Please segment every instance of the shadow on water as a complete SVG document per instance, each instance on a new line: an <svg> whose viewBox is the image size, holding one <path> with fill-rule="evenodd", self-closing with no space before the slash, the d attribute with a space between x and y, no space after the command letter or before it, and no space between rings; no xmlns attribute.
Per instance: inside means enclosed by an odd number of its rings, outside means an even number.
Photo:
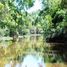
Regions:
<svg viewBox="0 0 67 67"><path fill-rule="evenodd" d="M55 54L57 55L56 59L57 58L56 60L60 58L62 61L63 62L67 62L67 57L66 59L67 55L67 29L66 31L67 27L66 26L66 30L65 28L66 32L63 33L63 32L59 35L57 35L52 38L51 37L46 39L46 42L49 43L50 43L51 47L51 49L54 53Z"/></svg>
<svg viewBox="0 0 67 67"><path fill-rule="evenodd" d="M67 43L54 43L54 46L52 48L53 51L56 51L55 55L56 53L59 59L59 56L62 60L62 62L67 62Z"/></svg>

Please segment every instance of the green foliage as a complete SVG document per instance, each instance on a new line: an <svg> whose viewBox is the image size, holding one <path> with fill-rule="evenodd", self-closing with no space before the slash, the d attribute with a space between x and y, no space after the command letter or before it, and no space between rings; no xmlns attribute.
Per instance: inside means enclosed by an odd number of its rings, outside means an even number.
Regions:
<svg viewBox="0 0 67 67"><path fill-rule="evenodd" d="M42 28L43 29L45 38L52 38L61 34L62 33L63 33L65 27L66 21L66 9L62 9L61 6L61 4L62 0L48 0L48 7L49 7L46 11L46 13L44 9L42 12L44 12L40 15L41 19L41 22L40 20Z"/></svg>
<svg viewBox="0 0 67 67"><path fill-rule="evenodd" d="M66 25L67 19L66 20L67 16L67 11L66 9L62 9L61 6L62 2L61 4L62 0L43 0L43 9L41 11L37 11L37 12L32 14L28 14L25 10L25 9L29 8L33 5L34 1L35 0L22 0L24 1L20 0L15 0L17 1L11 0L1 0L0 3L0 28L3 29L1 28L6 28L6 26L9 30L9 32L12 28L12 30L18 32L19 34L22 33L27 33L33 28L31 27L35 27L36 29L36 31L41 31L39 32L43 31L43 33L45 36L45 38L56 36L54 35L56 34L60 35L58 34L62 33L62 31L65 27L67 24ZM59 21L61 16L63 17L62 21ZM16 2L16 4L19 4L15 6L14 2ZM56 22L56 17L58 17L57 21ZM45 7L46 5L46 9Z"/></svg>
<svg viewBox="0 0 67 67"><path fill-rule="evenodd" d="M61 3L62 5L62 0L43 0L43 8L40 12L40 10L31 14L29 14L24 10L29 8L33 5L34 1L35 0L16 0L16 4L17 2L18 4L16 7L14 3L15 0L0 0L0 36L9 36L14 37L16 35L25 35L31 33L30 31L33 30L31 31L35 31L35 33L43 34L45 37L44 37L45 39L52 38L56 36L60 36L58 35L62 34L66 35L64 34L67 33L67 9L65 8L62 9ZM28 44L23 45L25 46L21 45L17 45L17 46L16 50L14 49L14 45L13 47L8 49L7 51L11 51L9 53L9 55L12 51L13 48L13 52L14 51L17 51L12 53L16 56L18 54L23 52L24 51L30 51L32 48L32 51L37 51L44 52L45 49L46 51L49 50L48 48L43 45L40 44L39 46L38 44L34 46L29 44L28 43L29 42L25 42ZM52 62L57 60L55 59L59 59L60 62L61 60L61 59L57 57L53 56L54 57L50 56L47 56L44 60L48 62ZM41 40L39 43L42 42ZM20 48L23 47L23 49ZM16 55L14 54L15 52L16 54Z"/></svg>

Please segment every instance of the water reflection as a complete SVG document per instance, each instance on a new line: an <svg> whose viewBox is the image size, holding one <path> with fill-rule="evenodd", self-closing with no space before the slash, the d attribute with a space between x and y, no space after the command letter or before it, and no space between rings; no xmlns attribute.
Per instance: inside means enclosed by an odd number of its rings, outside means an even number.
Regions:
<svg viewBox="0 0 67 67"><path fill-rule="evenodd" d="M19 41L16 42L12 42L12 41L5 41L4 42L2 41L2 42L0 42L0 62L2 62L2 63L0 63L0 66L5 64L5 67L8 67L8 66L10 67L11 66L11 62L9 63L9 61L11 61L12 58L12 63L14 63L14 61L18 61L19 62L22 61L25 55L27 55L27 54L31 54L31 53L33 54L35 52L37 51L34 48L36 47L37 48L37 47L40 48L42 44L44 42L42 41L42 36L27 36L25 37L25 36L23 38L19 39ZM16 67L20 65L15 63ZM5 49L4 45L7 46ZM13 60L15 60L13 61ZM9 63L9 64L8 63ZM14 66L15 67L15 66Z"/></svg>
<svg viewBox="0 0 67 67"><path fill-rule="evenodd" d="M21 65L22 64L18 63L14 66L17 67L21 67Z"/></svg>
<svg viewBox="0 0 67 67"><path fill-rule="evenodd" d="M5 67L11 67L11 64L6 64Z"/></svg>
<svg viewBox="0 0 67 67"><path fill-rule="evenodd" d="M38 56L37 57L33 55L27 55L24 59L22 64L21 67L47 67L45 65L42 57Z"/></svg>
<svg viewBox="0 0 67 67"><path fill-rule="evenodd" d="M5 67L42 67L46 67L46 65L45 64L42 56L33 55L29 54L31 55L26 55L21 63L18 63L14 64L14 66L13 65L13 64L12 60L9 64L5 64Z"/></svg>
<svg viewBox="0 0 67 67"><path fill-rule="evenodd" d="M59 49L57 45L54 46L54 44L51 45L50 43L46 43L42 40L44 40L42 36L24 36L24 37L20 39L16 42L8 41L6 41L2 42L4 43L0 42L0 67L4 67L5 64L5 67L21 67L23 62L23 64L30 62L32 62L31 64L31 65L35 67L36 66L32 65L33 64L34 64L38 67L39 64L42 63L40 64L44 63L42 60L41 62L41 57L43 57L45 62L60 62L62 61L61 55L60 57L59 52L57 56L56 53L57 52L58 52L61 47ZM30 59L30 58L34 61L33 62L30 60L31 61L26 61L26 59L24 58ZM39 56L34 56L33 54L37 55ZM37 58L37 57L40 58L40 60L38 59ZM54 48L58 48L58 50L56 49ZM5 45L8 47L3 46ZM27 63L26 65L28 65ZM34 58L36 59L33 59Z"/></svg>

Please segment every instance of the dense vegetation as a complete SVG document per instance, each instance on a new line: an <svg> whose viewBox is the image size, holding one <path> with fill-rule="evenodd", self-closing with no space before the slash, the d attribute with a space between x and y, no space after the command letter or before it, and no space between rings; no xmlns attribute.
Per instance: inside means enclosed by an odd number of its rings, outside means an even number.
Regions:
<svg viewBox="0 0 67 67"><path fill-rule="evenodd" d="M66 49L67 49L66 45L62 45L64 46L57 44L59 45L55 44L51 44L51 43L49 44L44 42L43 40L48 41L46 42L52 41L52 42L56 40L56 43L60 41L58 40L61 40L61 42L67 41L67 7L66 3L67 5L67 0L41 0L42 2L42 9L32 13L28 13L26 10L31 8L33 5L35 1L36 0L0 0L0 38L3 37L14 37L12 38L25 35L36 34L41 34L45 37L44 38L38 38L41 40L37 41L36 39L39 39L37 38L31 37L27 42L27 37L26 40L24 38L24 42L20 37L19 42L21 39L21 43L18 42L12 43L12 41L8 41L10 42L8 43L7 43L3 39L2 42L0 40L0 55L1 53L0 58L0 60L2 63L1 59L6 59L11 60L11 59L23 61L19 59L23 59L24 57L24 53L29 52L35 53L35 52L39 53L39 52L43 54L44 60L46 62L58 62L67 61L66 56L67 58L67 54ZM54 50L58 52L58 55L54 55L54 52L53 54L53 55L46 56L48 55L44 53L48 53L49 55L49 51L51 51L52 50L54 51ZM2 43L3 45L5 47L2 47ZM53 46L53 47L50 46L54 45ZM22 57L23 55L23 58L20 57ZM17 37L16 39L18 39ZM49 49L48 47L49 45ZM5 43L5 46L4 44Z"/></svg>
<svg viewBox="0 0 67 67"><path fill-rule="evenodd" d="M63 34L64 37L64 34L66 38L67 19L67 11L66 7L65 5L64 7L65 3L64 1L66 0L42 0L43 8L43 9L36 12L34 12L31 14L30 14L24 10L27 9L31 7L32 7L32 6L34 2L34 0L15 0L17 1L13 0L0 0L0 36L11 36L11 37L15 35L19 36L20 35L30 34L31 33L44 34L45 38L48 40L50 38L55 38L53 37L61 35L60 38Z"/></svg>

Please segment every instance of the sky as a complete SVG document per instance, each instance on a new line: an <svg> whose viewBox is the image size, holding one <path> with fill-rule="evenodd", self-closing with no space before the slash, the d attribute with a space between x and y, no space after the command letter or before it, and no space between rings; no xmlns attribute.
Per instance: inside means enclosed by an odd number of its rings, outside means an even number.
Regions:
<svg viewBox="0 0 67 67"><path fill-rule="evenodd" d="M42 5L43 7L42 0L35 0L34 5L30 8L26 10L28 13L32 13L38 11L38 10L42 10Z"/></svg>
<svg viewBox="0 0 67 67"><path fill-rule="evenodd" d="M42 5L43 7L42 0L35 0L34 4L31 8L27 9L24 10L28 12L28 13L32 13L38 11L38 10L42 10ZM16 6L18 6L18 3L16 3L16 0L14 2L15 7ZM23 11L22 9L21 11Z"/></svg>

